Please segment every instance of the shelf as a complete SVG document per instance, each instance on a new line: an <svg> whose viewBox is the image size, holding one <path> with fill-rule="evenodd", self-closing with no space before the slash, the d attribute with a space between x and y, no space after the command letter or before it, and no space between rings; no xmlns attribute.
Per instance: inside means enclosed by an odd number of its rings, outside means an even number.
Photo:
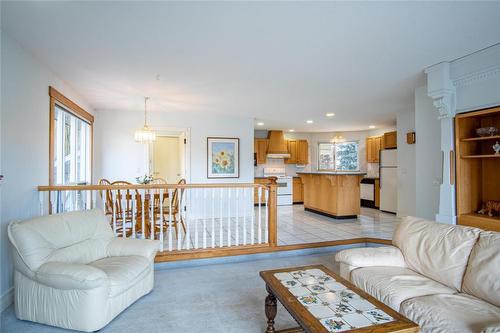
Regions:
<svg viewBox="0 0 500 333"><path fill-rule="evenodd" d="M488 154L486 155L462 155L461 158L464 159L482 158L500 158L500 154Z"/></svg>
<svg viewBox="0 0 500 333"><path fill-rule="evenodd" d="M471 226L486 230L500 231L500 217L492 217L485 215L474 213L467 214L462 214L458 216L458 224L463 225Z"/></svg>
<svg viewBox="0 0 500 333"><path fill-rule="evenodd" d="M500 140L500 135L495 135L493 136L481 137L467 138L463 138L459 140L462 142L480 141L493 140Z"/></svg>

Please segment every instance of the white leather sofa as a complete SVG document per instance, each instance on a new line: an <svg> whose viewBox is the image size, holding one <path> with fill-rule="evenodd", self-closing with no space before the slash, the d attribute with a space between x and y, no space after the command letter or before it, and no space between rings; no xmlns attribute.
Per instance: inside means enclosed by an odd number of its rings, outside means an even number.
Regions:
<svg viewBox="0 0 500 333"><path fill-rule="evenodd" d="M111 320L135 301L152 290L154 279L154 258L159 245L156 241L146 240L115 238L105 215L99 210L87 210L46 216L8 224L8 234L13 248L14 272L14 303L16 316L20 319L71 329L86 331L96 331L108 324Z"/></svg>
<svg viewBox="0 0 500 333"><path fill-rule="evenodd" d="M408 217L397 226L393 237L392 246L350 249L339 252L335 258L340 264L341 275L376 298L420 325L421 332L446 333L461 332L500 332L500 233L488 232L474 228L442 224L412 217Z"/></svg>

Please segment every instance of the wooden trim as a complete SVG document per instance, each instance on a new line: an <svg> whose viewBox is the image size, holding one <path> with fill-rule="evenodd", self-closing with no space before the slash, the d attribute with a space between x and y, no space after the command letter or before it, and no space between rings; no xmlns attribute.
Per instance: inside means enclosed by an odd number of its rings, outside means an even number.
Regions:
<svg viewBox="0 0 500 333"><path fill-rule="evenodd" d="M262 184L246 183L207 183L205 184L148 184L126 185L47 185L42 185L37 187L37 191L71 191L94 190L115 190L119 189L123 190L155 189L178 189L201 188L256 188L260 187L265 189L268 187Z"/></svg>
<svg viewBox="0 0 500 333"><path fill-rule="evenodd" d="M93 124L94 120L94 116L89 113L65 96L58 91L53 87L49 85L49 95L51 98L51 106L55 100L60 103L67 109L76 116L89 123Z"/></svg>
<svg viewBox="0 0 500 333"><path fill-rule="evenodd" d="M452 185L452 187L455 183L455 155L453 150L450 150L449 154L450 176L450 185Z"/></svg>
<svg viewBox="0 0 500 333"><path fill-rule="evenodd" d="M269 177L270 183L267 187L268 187L268 202L266 203L268 206L268 237L269 245L273 247L277 246L277 181L277 177Z"/></svg>
<svg viewBox="0 0 500 333"><path fill-rule="evenodd" d="M204 259L231 256L268 253L275 252L309 249L345 245L349 245L363 243L371 243L387 245L391 245L393 241L383 239L364 237L362 238L357 238L342 240L329 241L310 243L286 245L270 246L267 244L261 244L232 247L226 247L211 249L185 250L177 251L167 251L159 252L155 258L155 262L170 262L197 259Z"/></svg>
<svg viewBox="0 0 500 333"><path fill-rule="evenodd" d="M55 101L53 97L50 97L49 114L49 183L51 186L54 182L54 150L55 122Z"/></svg>

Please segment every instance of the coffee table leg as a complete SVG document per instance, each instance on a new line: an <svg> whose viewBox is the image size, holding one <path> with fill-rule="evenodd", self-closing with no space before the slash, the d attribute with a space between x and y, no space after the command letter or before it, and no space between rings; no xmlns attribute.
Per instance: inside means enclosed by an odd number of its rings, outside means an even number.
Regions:
<svg viewBox="0 0 500 333"><path fill-rule="evenodd" d="M265 313L268 320L267 321L267 327L265 332L268 333L274 333L275 331L274 324L274 320L276 316L277 312L277 303L276 298L271 290L268 285L266 285L266 289L268 293L268 295L265 300Z"/></svg>

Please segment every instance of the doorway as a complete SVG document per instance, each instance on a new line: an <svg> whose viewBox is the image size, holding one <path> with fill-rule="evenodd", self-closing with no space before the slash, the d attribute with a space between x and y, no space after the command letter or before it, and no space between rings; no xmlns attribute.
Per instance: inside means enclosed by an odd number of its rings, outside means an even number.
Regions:
<svg viewBox="0 0 500 333"><path fill-rule="evenodd" d="M165 180L170 184L175 184L181 179L186 179L186 135L184 131L179 133L175 133L167 134L157 133L156 141L150 144L150 153L149 164L150 174L155 178L161 178Z"/></svg>

